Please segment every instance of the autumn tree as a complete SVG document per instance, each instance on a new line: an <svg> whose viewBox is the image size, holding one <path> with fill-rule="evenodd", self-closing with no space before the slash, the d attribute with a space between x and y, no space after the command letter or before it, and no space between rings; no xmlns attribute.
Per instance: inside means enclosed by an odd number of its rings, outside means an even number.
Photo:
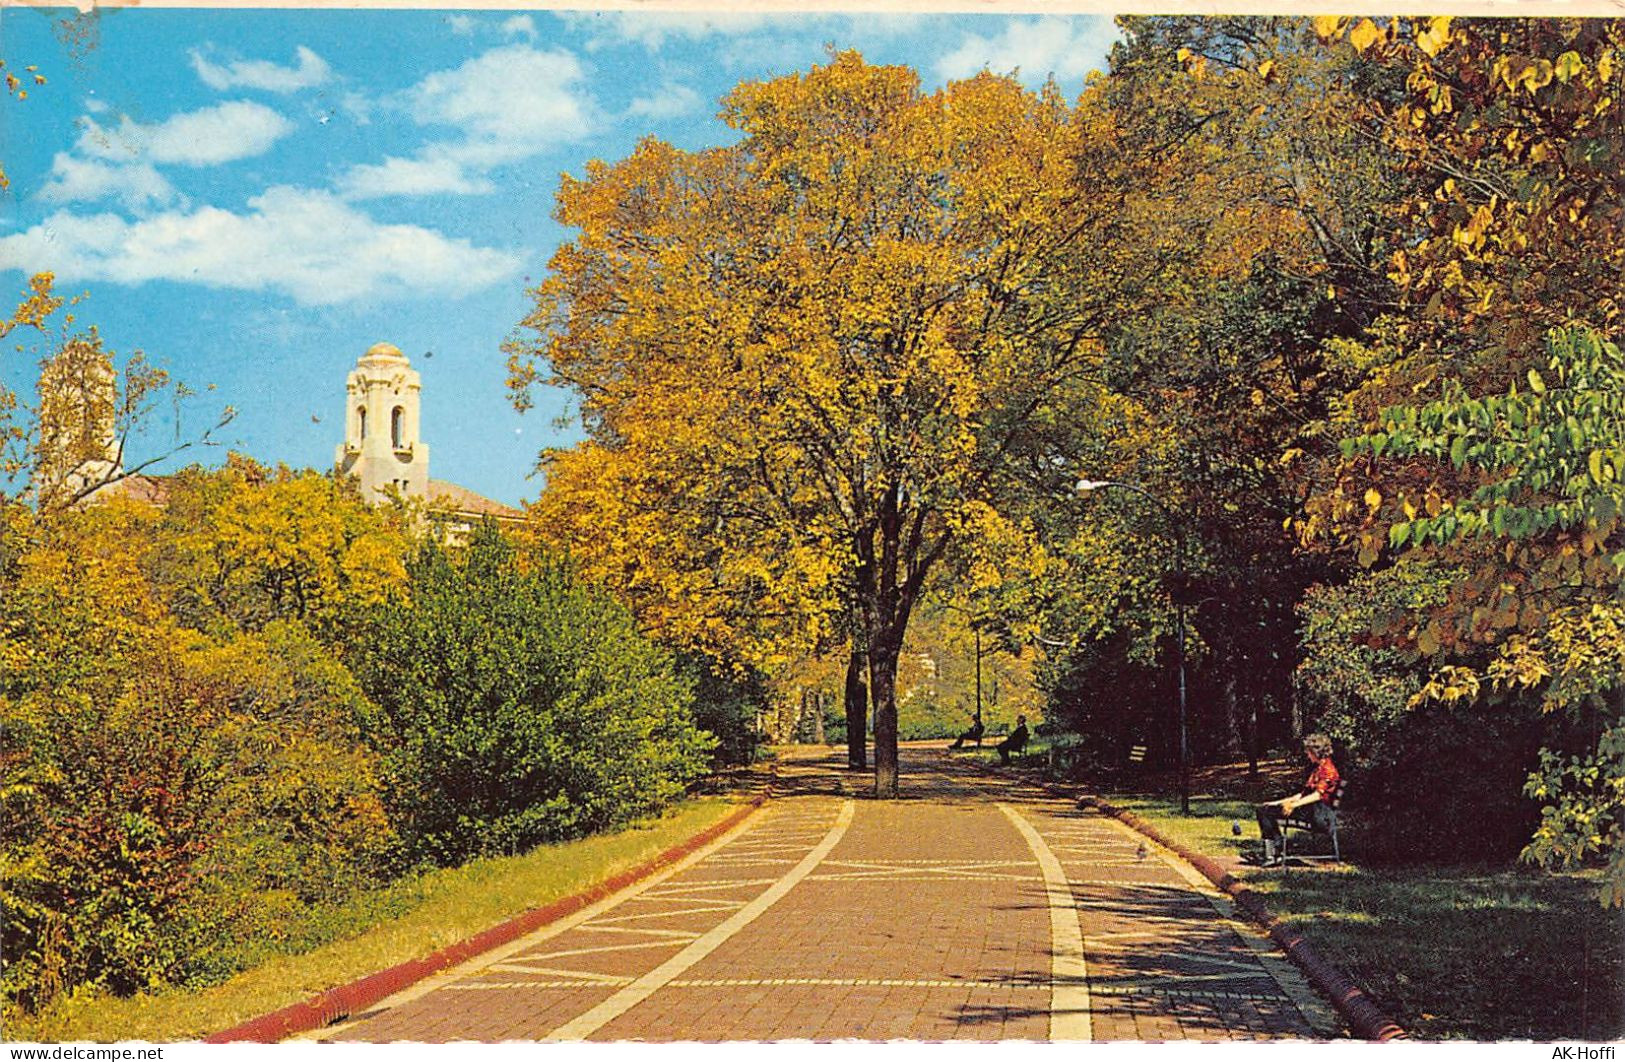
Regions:
<svg viewBox="0 0 1625 1062"><path fill-rule="evenodd" d="M1548 747L1525 790L1543 815L1527 854L1555 866L1605 852L1612 861L1609 895L1620 898L1614 651L1608 611L1618 592L1614 454L1618 452L1617 355L1606 340L1620 320L1621 130L1621 24L1618 20L1441 18L1315 20L1328 49L1358 57L1400 84L1361 99L1361 113L1406 170L1410 183L1391 211L1407 235L1389 259L1397 300L1362 336L1338 343L1337 354L1359 369L1354 384L1328 417L1325 435L1353 440L1317 469L1301 529L1312 549L1340 543L1373 571L1361 583L1394 587L1433 570L1438 592L1407 614L1375 618L1360 638L1416 662L1418 691L1406 708L1446 705L1480 726L1509 703L1540 717Z"/></svg>
<svg viewBox="0 0 1625 1062"><path fill-rule="evenodd" d="M1106 132L1077 121L1052 89L1034 95L1007 78L984 75L926 95L912 70L869 65L850 52L804 74L740 86L725 100L723 118L742 135L735 146L691 154L648 140L620 164L598 164L560 188L557 217L580 234L557 253L526 325L536 337L511 352L517 384L541 377L576 390L590 440L573 461L598 461L641 480L636 514L694 567L723 572L765 607L786 586L797 613L821 623L848 609L866 655L875 724L877 793L897 793L895 674L906 631L928 575L941 564L1019 563L1036 552L1032 528L1008 502L1029 486L1011 474L1012 456L1078 407L1094 384L1101 328L1133 262L1115 237L1113 205L1075 180L1081 145ZM594 476L551 478L548 491L595 491ZM593 551L589 526L571 544L577 551Z"/></svg>
<svg viewBox="0 0 1625 1062"><path fill-rule="evenodd" d="M1439 19L1316 19L1316 27L1332 47L1358 53L1376 67L1404 80L1402 91L1366 95L1363 114L1403 162L1415 185L1397 211L1414 238L1393 254L1389 267L1404 296L1404 334L1409 356L1407 376L1456 374L1474 386L1501 387L1543 358L1544 331L1581 319L1609 334L1619 328L1625 254L1616 235L1625 224L1625 203L1619 195L1625 127L1625 21L1617 19Z"/></svg>
<svg viewBox="0 0 1625 1062"><path fill-rule="evenodd" d="M353 485L314 471L265 466L232 453L222 469L187 468L168 479L148 568L166 595L169 609L188 624L204 630L257 630L277 620L297 620L333 641L342 640L344 616L349 609L380 603L402 594L406 580L405 561L411 550L410 513L398 507L367 505Z"/></svg>
<svg viewBox="0 0 1625 1062"><path fill-rule="evenodd" d="M1547 364L1501 395L1475 396L1451 380L1435 402L1384 410L1376 432L1348 441L1347 450L1370 458L1444 465L1473 474L1476 486L1451 496L1430 487L1420 496L1402 492L1394 508L1382 507L1389 541L1407 562L1440 558L1472 563L1457 581L1475 587L1474 606L1423 613L1414 642L1438 671L1414 697L1471 703L1495 692L1539 690L1546 712L1600 713L1595 747L1579 757L1548 749L1526 790L1543 805L1543 819L1526 854L1537 862L1564 868L1598 853L1608 859L1607 901L1625 904L1625 609L1621 603L1621 573L1625 571L1625 364L1618 347L1586 329L1553 332Z"/></svg>
<svg viewBox="0 0 1625 1062"><path fill-rule="evenodd" d="M1625 22L1615 19L1441 19L1318 19L1315 26L1331 48L1358 55L1403 79L1402 88L1360 102L1373 133L1391 146L1413 180L1393 211L1406 222L1405 245L1394 249L1389 267L1399 295L1395 306L1341 356L1361 367L1350 392L1327 422L1328 438L1367 432L1381 411L1454 378L1474 393L1498 393L1546 361L1545 331L1581 322L1610 335L1619 328L1625 255L1616 234L1625 223L1625 204L1620 195L1625 137ZM1391 498L1400 484L1380 477L1409 475L1405 464L1376 468L1360 463L1320 470L1304 528L1307 538L1349 537L1369 564L1382 547L1381 530L1369 521L1364 498L1369 488Z"/></svg>

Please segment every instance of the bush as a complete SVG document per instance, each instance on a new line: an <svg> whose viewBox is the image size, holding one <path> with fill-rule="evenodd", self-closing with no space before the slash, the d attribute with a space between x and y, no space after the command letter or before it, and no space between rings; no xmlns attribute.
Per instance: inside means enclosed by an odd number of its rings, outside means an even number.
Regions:
<svg viewBox="0 0 1625 1062"><path fill-rule="evenodd" d="M139 569L140 536L129 536L131 513L109 509L64 515L47 526L20 520L15 559L0 576L0 762L6 781L0 793L0 898L6 907L4 992L8 1004L31 1008L82 987L119 993L217 978L237 969L251 940L275 936L277 917L373 881L393 838L383 814L375 757L358 738L366 704L353 680L302 627L284 623L220 644L165 618Z"/></svg>
<svg viewBox="0 0 1625 1062"><path fill-rule="evenodd" d="M93 697L63 689L41 690L4 702L9 784L6 803L7 994L30 1008L84 984L122 994L169 984L211 979L236 970L232 957L248 940L268 930L276 911L340 895L369 882L390 837L369 752L243 708L278 708L253 671L226 674L220 650L171 633L172 641L132 661L116 695ZM225 654L241 660L245 650L232 646Z"/></svg>
<svg viewBox="0 0 1625 1062"><path fill-rule="evenodd" d="M719 673L718 668L698 654L684 654L679 657L679 670L694 682L694 722L702 730L712 735L717 740L712 755L712 766L719 767L747 764L754 761L761 736L756 729L757 714L769 701L761 674L751 670L742 675Z"/></svg>
<svg viewBox="0 0 1625 1062"><path fill-rule="evenodd" d="M381 712L369 734L390 762L392 815L412 857L448 865L474 855L506 853L616 825L665 806L702 772L715 741L694 725L692 684L678 675L673 658L640 635L629 613L605 594L582 585L564 566L543 556L521 569L512 546L488 525L475 533L464 555L456 559L431 542L409 563L409 603L379 604L359 613L351 668Z"/></svg>
<svg viewBox="0 0 1625 1062"><path fill-rule="evenodd" d="M1367 828L1360 850L1377 859L1450 861L1505 860L1516 856L1540 822L1539 807L1523 793L1526 778L1536 769L1542 744L1565 744L1562 719L1541 712L1526 699L1485 700L1472 705L1414 701L1429 670L1401 638L1379 633L1404 624L1394 618L1417 615L1442 605L1462 574L1450 566L1410 564L1358 576L1343 587L1313 587L1302 604L1304 661L1300 667L1307 729L1325 731L1337 745L1337 761L1350 780L1350 810Z"/></svg>

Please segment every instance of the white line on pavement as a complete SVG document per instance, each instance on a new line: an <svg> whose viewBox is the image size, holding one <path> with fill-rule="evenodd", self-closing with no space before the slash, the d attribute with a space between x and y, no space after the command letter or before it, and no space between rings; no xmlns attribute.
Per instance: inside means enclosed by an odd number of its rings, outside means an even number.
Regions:
<svg viewBox="0 0 1625 1062"><path fill-rule="evenodd" d="M405 988L367 1009L370 1017L446 987L495 963L524 953L542 941L558 936L622 904L634 899L729 845L737 842L759 827L766 811L760 804L729 831L671 865L628 887L520 938L471 958L463 963L433 975ZM358 1027L362 1022L354 1019L331 1026L321 1027L290 1037L294 1041L339 1038L348 1030Z"/></svg>
<svg viewBox="0 0 1625 1062"><path fill-rule="evenodd" d="M545 1041L583 1040L654 993L708 955L778 901L813 870L843 837L854 816L855 802L845 800L834 825L819 844L792 869L755 899L671 958L599 1004L554 1030Z"/></svg>
<svg viewBox="0 0 1625 1062"><path fill-rule="evenodd" d="M1091 1007L1082 933L1075 900L1065 871L1042 837L1022 815L1009 805L999 803L998 807L1010 820L1026 842L1040 866L1048 899L1051 924L1052 978L1049 1037L1050 1041L1087 1041L1092 1039Z"/></svg>
<svg viewBox="0 0 1625 1062"><path fill-rule="evenodd" d="M1147 845L1219 914L1222 921L1257 956L1262 968L1304 1020L1320 1037L1329 1038L1342 1034L1343 1027L1335 1012L1312 991L1297 969L1263 932L1240 919L1230 898L1218 889L1202 874L1171 850L1139 833L1115 818L1102 815L1100 820L1124 837Z"/></svg>

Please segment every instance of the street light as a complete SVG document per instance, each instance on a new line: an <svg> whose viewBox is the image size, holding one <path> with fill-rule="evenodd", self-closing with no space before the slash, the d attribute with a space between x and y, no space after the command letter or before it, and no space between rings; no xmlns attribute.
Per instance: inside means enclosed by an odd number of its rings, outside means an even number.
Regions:
<svg viewBox="0 0 1625 1062"><path fill-rule="evenodd" d="M974 718L977 723L981 723L983 706L982 693L982 665L983 653L981 635L981 625L986 618L951 602L944 601L940 604L947 609L960 612L969 618L975 639L975 711ZM978 738L978 748L980 743Z"/></svg>
<svg viewBox="0 0 1625 1062"><path fill-rule="evenodd" d="M1185 586L1185 560L1186 538L1183 524L1168 504L1141 486L1127 482L1081 479L1075 485L1076 492L1085 494L1104 489L1123 489L1145 497L1160 509L1174 533L1176 541L1175 567L1177 630L1177 649L1179 724L1179 758L1181 813L1188 816L1190 812L1190 794L1185 634L1186 623Z"/></svg>

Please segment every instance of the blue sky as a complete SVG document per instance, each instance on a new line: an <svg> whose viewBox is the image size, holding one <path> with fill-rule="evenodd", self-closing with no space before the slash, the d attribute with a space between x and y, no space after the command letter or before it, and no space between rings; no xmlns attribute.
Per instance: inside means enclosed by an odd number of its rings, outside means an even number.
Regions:
<svg viewBox="0 0 1625 1062"><path fill-rule="evenodd" d="M538 450L580 437L567 422L567 395L541 395L537 408L521 417L508 404L500 345L523 317L553 249L570 235L550 219L560 173L580 174L589 158L619 159L647 134L693 149L727 141L732 134L715 119L716 101L737 83L802 70L825 59L826 45L857 48L872 62L911 64L931 86L990 67L1036 85L1052 74L1070 96L1103 61L1116 32L1104 16L767 15L622 12L266 11L109 8L75 21L73 11L0 7L0 51L12 71L34 64L49 82L0 107L0 142L12 187L0 200L0 272L13 305L31 272L55 270L60 290L90 294L78 311L121 356L140 348L194 389L215 385L188 417L200 428L211 403L240 410L222 441L261 460L326 468L341 437L343 377L367 346L384 340L400 346L424 378L423 439L432 447L431 473L511 504L540 492L531 474ZM31 394L34 360L8 349L0 368L12 388ZM157 438L132 442L135 451L163 444Z"/></svg>

